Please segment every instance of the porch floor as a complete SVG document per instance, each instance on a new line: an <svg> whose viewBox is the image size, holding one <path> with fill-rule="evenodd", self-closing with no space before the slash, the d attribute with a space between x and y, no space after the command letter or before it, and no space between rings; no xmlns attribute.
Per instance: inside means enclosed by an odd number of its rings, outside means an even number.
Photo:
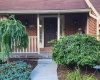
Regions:
<svg viewBox="0 0 100 80"><path fill-rule="evenodd" d="M57 64L50 59L39 59L38 61L38 65L36 67L32 72L30 76L31 80L58 80L57 73Z"/></svg>

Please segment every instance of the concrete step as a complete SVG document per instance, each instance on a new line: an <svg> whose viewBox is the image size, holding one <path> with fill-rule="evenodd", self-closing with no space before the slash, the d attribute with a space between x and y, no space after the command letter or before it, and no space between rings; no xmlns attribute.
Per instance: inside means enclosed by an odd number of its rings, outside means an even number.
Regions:
<svg viewBox="0 0 100 80"><path fill-rule="evenodd" d="M38 62L38 64L55 64L55 62L51 59L39 59Z"/></svg>

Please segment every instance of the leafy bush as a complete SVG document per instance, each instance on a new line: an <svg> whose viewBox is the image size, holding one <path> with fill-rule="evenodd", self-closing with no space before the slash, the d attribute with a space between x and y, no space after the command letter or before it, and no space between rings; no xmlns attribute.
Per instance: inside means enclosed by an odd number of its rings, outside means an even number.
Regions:
<svg viewBox="0 0 100 80"><path fill-rule="evenodd" d="M1 45L0 49L1 53L0 54L0 59L4 61L8 60L10 55L14 48L13 49L13 45L15 48L27 48L28 46L28 35L26 33L25 27L24 26L21 22L21 21L15 19L14 15L10 15L12 16L9 16L7 20L1 20L0 23L0 47ZM16 46L14 46L14 43L16 43Z"/></svg>
<svg viewBox="0 0 100 80"><path fill-rule="evenodd" d="M99 60L100 56L100 42L96 40L97 39L88 35L82 34L74 34L76 35L72 35L63 37L56 43L55 44L52 51L53 53L53 60L56 61L57 64L63 64L61 65L68 64L66 65L71 65L75 64L73 65L84 66L89 66L91 67L98 64L99 66L100 58Z"/></svg>
<svg viewBox="0 0 100 80"><path fill-rule="evenodd" d="M17 62L12 62L8 64L3 64L0 68L0 80L29 80L29 76L31 71L31 66L30 65L26 65L28 64L22 61L15 61Z"/></svg>
<svg viewBox="0 0 100 80"><path fill-rule="evenodd" d="M80 73L80 70L78 69L74 70L76 71L70 72L68 73L67 78L66 80L98 80L92 76L94 75L90 76L85 74L84 75Z"/></svg>

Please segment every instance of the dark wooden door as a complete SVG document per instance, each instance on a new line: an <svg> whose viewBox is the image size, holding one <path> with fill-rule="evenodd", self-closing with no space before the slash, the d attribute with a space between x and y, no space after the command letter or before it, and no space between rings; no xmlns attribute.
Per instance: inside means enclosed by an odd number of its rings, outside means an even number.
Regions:
<svg viewBox="0 0 100 80"><path fill-rule="evenodd" d="M53 45L53 44L47 42L54 39L57 39L57 33L56 35L57 31L57 18L44 18L44 45L45 47L49 47Z"/></svg>

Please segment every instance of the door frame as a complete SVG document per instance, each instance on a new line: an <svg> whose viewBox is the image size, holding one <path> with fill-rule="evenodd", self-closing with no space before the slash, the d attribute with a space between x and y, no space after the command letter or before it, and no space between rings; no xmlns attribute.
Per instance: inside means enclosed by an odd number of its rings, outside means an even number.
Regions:
<svg viewBox="0 0 100 80"><path fill-rule="evenodd" d="M57 29L58 27L58 15L40 15L40 25L42 25L42 27L40 29L42 32L42 41L40 43L40 48L44 48L44 18L57 18ZM63 21L62 22L60 27L62 27L62 36L64 36L65 31L64 33L65 23L65 16L64 15L60 15L61 20L59 21ZM57 37L58 39L58 34ZM42 29L43 30L41 30L41 29ZM57 30L58 32L58 29ZM61 30L60 29L60 31L61 31ZM39 33L39 35L40 35L40 34Z"/></svg>

